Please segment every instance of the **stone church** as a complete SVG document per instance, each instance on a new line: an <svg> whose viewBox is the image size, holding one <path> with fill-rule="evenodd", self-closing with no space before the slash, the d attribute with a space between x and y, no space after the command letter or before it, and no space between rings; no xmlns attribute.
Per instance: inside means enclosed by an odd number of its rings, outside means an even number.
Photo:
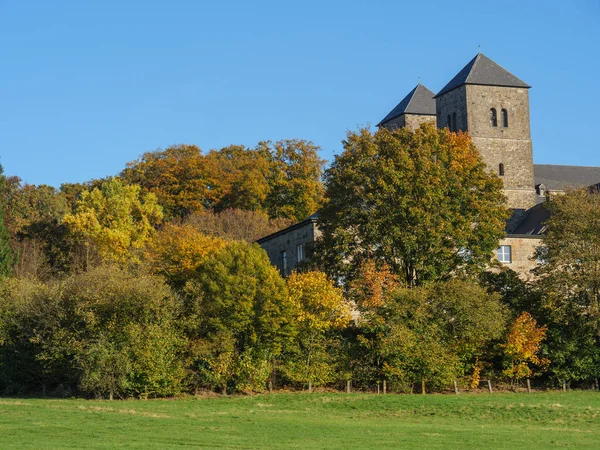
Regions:
<svg viewBox="0 0 600 450"><path fill-rule="evenodd" d="M454 132L463 131L468 132L489 170L496 173L502 178L508 207L514 212L507 224L505 238L500 241L496 256L500 262L527 278L539 262L535 259L535 249L542 244L547 211L542 204L549 196L562 192L567 188L587 187L600 183L600 167L583 167L534 164L530 128L529 98L528 91L530 86L480 52L436 94L420 83L413 89L376 126L391 129L401 127L415 129L423 123L431 123ZM318 237L318 214L257 241L268 254L272 263L278 267L284 276L289 274L297 264L305 259L305 247Z"/></svg>

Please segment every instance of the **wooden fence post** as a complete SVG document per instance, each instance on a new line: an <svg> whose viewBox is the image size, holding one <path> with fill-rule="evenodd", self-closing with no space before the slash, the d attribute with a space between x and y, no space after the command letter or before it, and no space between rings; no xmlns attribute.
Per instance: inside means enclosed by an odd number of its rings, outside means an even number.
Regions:
<svg viewBox="0 0 600 450"><path fill-rule="evenodd" d="M268 384L269 394L272 394L273 390L273 385L271 379Z"/></svg>
<svg viewBox="0 0 600 450"><path fill-rule="evenodd" d="M386 380L383 380L383 394L386 394L387 391Z"/></svg>
<svg viewBox="0 0 600 450"><path fill-rule="evenodd" d="M311 393L312 393L312 383L310 380L308 383L308 392Z"/></svg>
<svg viewBox="0 0 600 450"><path fill-rule="evenodd" d="M351 393L351 381L349 380L347 380L346 387L346 393Z"/></svg>
<svg viewBox="0 0 600 450"><path fill-rule="evenodd" d="M529 377L527 380L527 387L528 393L531 393L531 385Z"/></svg>
<svg viewBox="0 0 600 450"><path fill-rule="evenodd" d="M455 394L458 394L459 393L458 384L457 386L457 382L458 381L454 380L454 384Z"/></svg>
<svg viewBox="0 0 600 450"><path fill-rule="evenodd" d="M422 389L422 394L425 395L426 393L425 381L422 379L421 385Z"/></svg>
<svg viewBox="0 0 600 450"><path fill-rule="evenodd" d="M377 385L377 394L380 394L380 383L378 380Z"/></svg>
<svg viewBox="0 0 600 450"><path fill-rule="evenodd" d="M563 385L562 388L563 392L566 392L567 391L566 382L567 381L563 381Z"/></svg>
<svg viewBox="0 0 600 450"><path fill-rule="evenodd" d="M490 393L494 392L492 391L492 387L491 380L488 380L488 385L489 393Z"/></svg>

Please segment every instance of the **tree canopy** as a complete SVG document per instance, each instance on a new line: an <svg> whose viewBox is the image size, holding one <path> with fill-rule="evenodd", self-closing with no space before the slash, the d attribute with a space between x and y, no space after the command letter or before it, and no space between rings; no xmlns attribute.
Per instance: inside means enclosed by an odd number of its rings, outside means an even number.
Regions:
<svg viewBox="0 0 600 450"><path fill-rule="evenodd" d="M219 212L233 208L266 213L271 218L283 218L297 221L306 218L318 209L322 200L323 189L321 179L324 162L318 155L319 147L305 140L284 140L276 142L262 141L254 149L239 145L231 145L205 154L195 145L179 145L156 151L144 153L140 159L129 163L120 176L129 183L138 184L145 190L154 193L164 209L166 218L184 218L193 213L198 214L205 210Z"/></svg>
<svg viewBox="0 0 600 450"><path fill-rule="evenodd" d="M417 285L427 281L446 278L463 268L480 268L488 264L499 239L503 237L505 222L508 217L501 179L488 172L469 136L463 132L457 134L429 125L423 125L418 130L398 129L392 131L382 128L374 134L365 128L349 133L344 143L344 152L337 157L325 174L325 203L319 214L319 225L322 235L317 256L319 265L336 277L352 278L365 259L384 263L410 285Z"/></svg>
<svg viewBox="0 0 600 450"><path fill-rule="evenodd" d="M86 246L93 246L105 260L124 262L137 259L135 254L141 250L153 233L157 224L161 222L163 216L161 207L157 204L155 195L151 193L142 193L139 185L127 185L117 178L112 178L103 183L100 188L95 188L91 191L83 191L81 197L77 200L74 213L66 215L64 219L65 223L69 225L75 235L79 237Z"/></svg>

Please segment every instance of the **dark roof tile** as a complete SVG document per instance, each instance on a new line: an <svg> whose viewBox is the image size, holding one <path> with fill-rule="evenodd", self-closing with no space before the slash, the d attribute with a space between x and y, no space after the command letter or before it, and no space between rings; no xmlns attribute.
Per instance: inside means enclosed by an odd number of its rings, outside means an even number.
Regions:
<svg viewBox="0 0 600 450"><path fill-rule="evenodd" d="M534 164L535 186L542 184L549 190L564 190L567 188L573 188L588 187L600 183L600 167L573 166L553 165L548 165Z"/></svg>
<svg viewBox="0 0 600 450"><path fill-rule="evenodd" d="M513 87L530 88L530 86L481 53L479 53L434 97L438 97L462 85L467 84Z"/></svg>
<svg viewBox="0 0 600 450"><path fill-rule="evenodd" d="M436 116L436 107L434 98L434 93L420 83L389 113L385 117L377 126L379 126L403 114L429 115Z"/></svg>

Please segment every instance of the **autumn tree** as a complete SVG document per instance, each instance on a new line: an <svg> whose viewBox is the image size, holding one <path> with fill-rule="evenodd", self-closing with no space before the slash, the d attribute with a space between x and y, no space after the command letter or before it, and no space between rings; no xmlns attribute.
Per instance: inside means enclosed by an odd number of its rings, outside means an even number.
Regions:
<svg viewBox="0 0 600 450"><path fill-rule="evenodd" d="M269 179L270 190L266 200L266 209L270 217L283 217L295 221L303 220L313 214L321 207L324 191L321 178L325 161L319 157L319 147L309 141L294 139L278 141L274 143L268 141L258 143L258 150L270 154Z"/></svg>
<svg viewBox="0 0 600 450"><path fill-rule="evenodd" d="M342 153L325 173L325 203L319 214L319 227L323 234L316 256L318 264L335 277L352 278L365 259L383 262L410 285L418 285L426 281L447 278L462 268L480 268L488 264L499 239L503 236L508 212L505 206L501 179L488 172L469 136L465 133L456 134L430 125L425 125L414 131L404 128L391 131L383 128L374 134L366 129L348 133Z"/></svg>
<svg viewBox="0 0 600 450"><path fill-rule="evenodd" d="M153 193L164 210L165 218L184 217L194 211L200 211L212 205L220 196L219 190L210 188L219 184L217 172L198 147L194 145L176 145L163 150L158 150L144 153L140 159L130 162L120 175L127 183L140 185L145 191Z"/></svg>
<svg viewBox="0 0 600 450"><path fill-rule="evenodd" d="M289 298L294 307L294 313L297 324L298 332L295 345L287 363L287 374L294 381L306 383L310 390L313 385L323 384L331 380L335 367L334 361L328 351L330 344L330 331L343 328L349 324L351 317L351 310L342 293L323 272L312 271L301 273L293 272L287 279Z"/></svg>
<svg viewBox="0 0 600 450"><path fill-rule="evenodd" d="M145 262L148 271L164 277L171 286L178 290L182 289L188 281L192 280L198 269L205 263L207 258L224 248L227 244L225 240L205 235L200 232L193 226L189 224L180 225L172 224L166 224L161 230L156 233L148 243L145 254Z"/></svg>
<svg viewBox="0 0 600 450"><path fill-rule="evenodd" d="M550 211L550 217L545 224L547 229L544 244L538 250L538 256L543 262L537 270L539 276L536 288L541 292L544 322L548 327L548 338L546 344L552 364L551 371L555 377L564 380L591 380L600 377L600 290L600 195L596 190L578 189L553 198L546 204Z"/></svg>
<svg viewBox="0 0 600 450"><path fill-rule="evenodd" d="M103 259L123 263L129 261L138 261L142 249L155 231L155 226L162 221L162 208L157 204L155 195L151 193L142 193L139 185L127 185L117 178L113 178L102 184L101 188L95 188L91 191L84 191L76 203L75 211L65 216L64 221L83 245L86 252L96 250Z"/></svg>
<svg viewBox="0 0 600 450"><path fill-rule="evenodd" d="M358 270L357 276L349 282L347 288L349 297L354 300L361 309L366 310L383 306L388 295L401 285L396 274L392 273L387 265L384 262L381 267L377 267L375 261L366 259Z"/></svg>
<svg viewBox="0 0 600 450"><path fill-rule="evenodd" d="M185 220L185 224L193 226L199 231L204 234L225 239L242 240L250 243L255 241L260 238L276 232L292 224L289 219L281 218L269 218L266 213L258 211L252 211L241 209L227 209L219 212L215 212L211 210L207 210L189 215Z"/></svg>
<svg viewBox="0 0 600 450"><path fill-rule="evenodd" d="M247 148L240 145L232 145L218 150L211 150L206 157L214 171L215 183L211 187L211 191L217 191L213 209L217 212L233 208L254 211L264 211L266 199L271 189L269 185L270 154L264 150Z"/></svg>
<svg viewBox="0 0 600 450"><path fill-rule="evenodd" d="M543 372L551 362L546 358L538 356L541 350L541 344L546 336L547 327L543 326L539 327L533 317L528 312L523 312L514 321L510 327L507 338L507 342L503 345L504 351L504 363L505 367L503 374L510 378L513 383L521 379L530 377Z"/></svg>

